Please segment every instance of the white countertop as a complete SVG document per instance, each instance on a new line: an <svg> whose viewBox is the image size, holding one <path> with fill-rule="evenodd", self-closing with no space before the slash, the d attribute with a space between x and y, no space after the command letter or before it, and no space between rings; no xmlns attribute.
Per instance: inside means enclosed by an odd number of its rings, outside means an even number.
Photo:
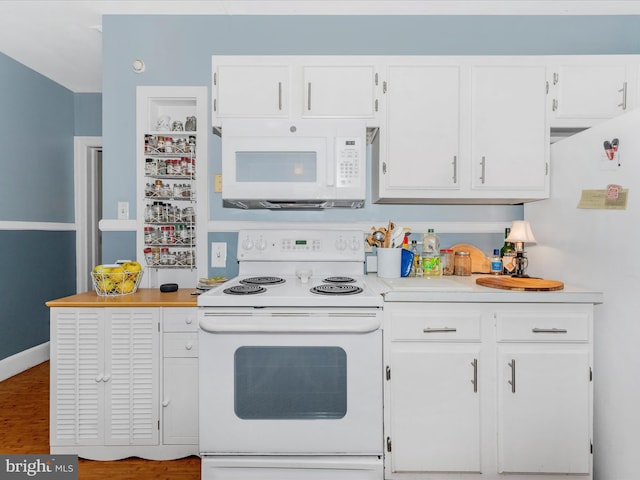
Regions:
<svg viewBox="0 0 640 480"><path fill-rule="evenodd" d="M596 304L603 303L603 293L579 288L565 284L564 290L555 291L512 291L481 286L476 284L476 279L488 275L456 276L447 276L431 278L408 278L386 279L378 277L374 274L369 274L367 278L369 286L378 290L383 297L385 302L455 302L526 303L589 303Z"/></svg>

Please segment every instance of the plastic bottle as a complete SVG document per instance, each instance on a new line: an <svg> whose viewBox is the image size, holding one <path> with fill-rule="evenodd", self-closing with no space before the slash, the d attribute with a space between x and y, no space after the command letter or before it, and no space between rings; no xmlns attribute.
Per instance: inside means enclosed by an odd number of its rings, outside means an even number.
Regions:
<svg viewBox="0 0 640 480"><path fill-rule="evenodd" d="M410 250L414 255L413 260L413 265L410 274L411 277L416 277L417 275L418 266L420 265L420 257L417 246L417 241L412 239L411 243Z"/></svg>
<svg viewBox="0 0 640 480"><path fill-rule="evenodd" d="M505 242L500 250L500 255L502 259L503 269L503 274L508 275L512 274L515 269L514 261L515 255L515 249L512 243L506 241L506 239L510 233L511 228L505 228Z"/></svg>
<svg viewBox="0 0 640 480"><path fill-rule="evenodd" d="M423 254L434 254L439 255L440 248L440 244L439 237L435 233L433 228L428 229L428 233L423 236Z"/></svg>
<svg viewBox="0 0 640 480"><path fill-rule="evenodd" d="M434 229L428 229L428 233L423 236L423 276L440 276L442 273L440 261L440 244L438 236L435 234Z"/></svg>
<svg viewBox="0 0 640 480"><path fill-rule="evenodd" d="M491 273L494 275L501 275L503 272L503 266L502 259L500 255L500 250L498 249L494 249L493 252L493 256L491 260Z"/></svg>

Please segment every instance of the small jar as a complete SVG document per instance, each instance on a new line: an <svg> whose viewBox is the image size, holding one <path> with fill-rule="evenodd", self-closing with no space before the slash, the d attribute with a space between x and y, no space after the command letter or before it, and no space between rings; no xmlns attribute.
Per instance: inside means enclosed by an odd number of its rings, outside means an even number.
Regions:
<svg viewBox="0 0 640 480"><path fill-rule="evenodd" d="M471 276L471 259L470 255L468 251L456 251L454 261L454 274L460 276Z"/></svg>
<svg viewBox="0 0 640 480"><path fill-rule="evenodd" d="M153 227L144 227L144 243L148 245L153 244L155 240L155 236L154 229Z"/></svg>
<svg viewBox="0 0 640 480"><path fill-rule="evenodd" d="M152 261L151 265L158 265L160 264L161 256L160 248L158 247L153 247L152 249L151 247Z"/></svg>
<svg viewBox="0 0 640 480"><path fill-rule="evenodd" d="M442 275L454 275L454 253L452 249L440 249L441 263Z"/></svg>
<svg viewBox="0 0 640 480"><path fill-rule="evenodd" d="M153 265L153 259L152 252L152 248L148 247L144 249L144 254L145 260L147 265Z"/></svg>
<svg viewBox="0 0 640 480"><path fill-rule="evenodd" d="M169 249L170 248L164 247L160 249L160 265L168 265L169 259Z"/></svg>

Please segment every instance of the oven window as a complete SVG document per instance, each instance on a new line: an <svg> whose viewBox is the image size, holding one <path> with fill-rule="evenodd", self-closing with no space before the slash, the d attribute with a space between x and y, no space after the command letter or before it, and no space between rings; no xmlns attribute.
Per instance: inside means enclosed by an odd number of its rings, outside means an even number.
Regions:
<svg viewBox="0 0 640 480"><path fill-rule="evenodd" d="M270 151L238 151L236 155L236 182L259 182L263 183L280 182L300 182L313 183L317 182L317 153L312 151L280 151L276 152Z"/></svg>
<svg viewBox="0 0 640 480"><path fill-rule="evenodd" d="M234 407L236 415L242 419L340 419L346 415L347 403L347 365L346 352L340 347L306 346L295 347L287 346L246 346L236 349L234 361Z"/></svg>

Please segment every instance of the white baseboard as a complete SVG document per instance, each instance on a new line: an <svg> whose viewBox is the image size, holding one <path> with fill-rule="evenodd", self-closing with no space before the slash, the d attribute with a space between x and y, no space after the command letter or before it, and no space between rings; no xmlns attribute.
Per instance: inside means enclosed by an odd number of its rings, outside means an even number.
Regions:
<svg viewBox="0 0 640 480"><path fill-rule="evenodd" d="M50 359L50 345L49 341L44 343L23 351L4 359L0 360L0 382Z"/></svg>

